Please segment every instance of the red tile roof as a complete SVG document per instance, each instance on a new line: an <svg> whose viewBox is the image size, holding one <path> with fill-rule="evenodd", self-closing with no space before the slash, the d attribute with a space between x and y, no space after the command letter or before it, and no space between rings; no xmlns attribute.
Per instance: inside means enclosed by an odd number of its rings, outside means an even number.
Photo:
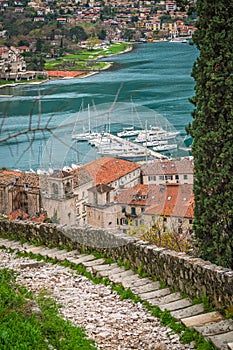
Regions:
<svg viewBox="0 0 233 350"><path fill-rule="evenodd" d="M192 218L194 217L194 197L192 187L192 185L184 184L185 185L173 184L167 184L166 186L164 185L159 186L153 185L137 185L131 188L123 189L116 198L119 203L127 205L141 206L146 207L144 214L149 215L160 215L181 217Z"/></svg>
<svg viewBox="0 0 233 350"><path fill-rule="evenodd" d="M109 157L104 157L96 160L87 164L82 166L80 169L86 171L93 180L94 184L109 184L130 173L140 168L140 166L136 163L120 159L113 158ZM77 168L77 173L79 170Z"/></svg>
<svg viewBox="0 0 233 350"><path fill-rule="evenodd" d="M14 181L16 185L24 186L22 185L27 184L30 186L34 188L39 188L39 176L38 174L19 172L21 171L7 170L0 170L0 185L6 185L11 183Z"/></svg>

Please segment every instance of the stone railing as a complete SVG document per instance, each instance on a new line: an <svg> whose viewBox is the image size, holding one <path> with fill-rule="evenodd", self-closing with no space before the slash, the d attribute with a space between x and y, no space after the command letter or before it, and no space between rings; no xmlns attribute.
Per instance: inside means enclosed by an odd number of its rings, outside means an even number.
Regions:
<svg viewBox="0 0 233 350"><path fill-rule="evenodd" d="M164 281L167 285L175 290L180 291L188 295L192 298L207 296L216 309L221 311L232 309L233 305L233 271L213 264L207 261L189 256L184 253L179 253L150 245L140 240L115 232L91 228L74 228L52 224L45 224L31 223L20 221L14 221L0 220L0 234L5 237L12 238L24 239L29 242L40 242L46 245L51 245L59 247L65 246L82 251L96 251L102 253L116 261L119 260L129 264L132 268L141 270L151 276L156 276L159 280Z"/></svg>

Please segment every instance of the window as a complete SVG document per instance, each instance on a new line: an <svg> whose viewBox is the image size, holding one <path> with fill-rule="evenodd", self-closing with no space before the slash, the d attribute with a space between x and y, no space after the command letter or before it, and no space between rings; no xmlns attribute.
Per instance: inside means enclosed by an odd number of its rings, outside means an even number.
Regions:
<svg viewBox="0 0 233 350"><path fill-rule="evenodd" d="M175 179L178 180L179 180L179 175L175 175Z"/></svg>
<svg viewBox="0 0 233 350"><path fill-rule="evenodd" d="M131 215L136 215L136 208L135 207L131 207Z"/></svg>
<svg viewBox="0 0 233 350"><path fill-rule="evenodd" d="M184 175L183 177L185 181L186 180L188 179L188 175Z"/></svg>
<svg viewBox="0 0 233 350"><path fill-rule="evenodd" d="M122 213L125 213L126 212L126 208L124 207L122 207Z"/></svg>
<svg viewBox="0 0 233 350"><path fill-rule="evenodd" d="M171 175L165 175L165 180L173 180L173 176Z"/></svg>
<svg viewBox="0 0 233 350"><path fill-rule="evenodd" d="M141 209L142 214L145 210L145 208L143 206Z"/></svg>
<svg viewBox="0 0 233 350"><path fill-rule="evenodd" d="M52 191L54 195L57 195L58 193L58 185L55 183L53 183L52 186Z"/></svg>
<svg viewBox="0 0 233 350"><path fill-rule="evenodd" d="M192 224L193 222L193 220L191 219L189 219L189 224Z"/></svg>
<svg viewBox="0 0 233 350"><path fill-rule="evenodd" d="M164 180L164 175L160 175L159 178L159 180Z"/></svg>

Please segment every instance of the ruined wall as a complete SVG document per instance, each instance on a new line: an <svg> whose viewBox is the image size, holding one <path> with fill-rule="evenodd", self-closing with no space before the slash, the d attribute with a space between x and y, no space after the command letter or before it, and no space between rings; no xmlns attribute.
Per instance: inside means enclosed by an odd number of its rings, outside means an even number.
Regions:
<svg viewBox="0 0 233 350"><path fill-rule="evenodd" d="M1 236L16 238L23 238L28 241L40 242L46 245L50 245L61 246L65 245L73 249L93 251L97 251L103 253L117 261L119 259L130 264L135 269L140 268L150 276L155 276L160 280L164 281L168 286L185 293L192 297L208 296L210 300L217 309L221 310L229 308L233 306L233 271L187 255L184 253L178 253L153 246L139 240L120 233L100 229L88 228L73 228L65 226L57 226L54 224L42 224L28 223L20 221L14 221L0 220L0 232Z"/></svg>

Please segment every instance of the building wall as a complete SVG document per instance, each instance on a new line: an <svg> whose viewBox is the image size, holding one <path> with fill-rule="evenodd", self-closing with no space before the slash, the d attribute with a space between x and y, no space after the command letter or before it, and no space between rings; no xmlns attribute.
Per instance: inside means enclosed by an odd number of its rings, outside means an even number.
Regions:
<svg viewBox="0 0 233 350"><path fill-rule="evenodd" d="M105 229L112 228L117 228L117 214L116 210L117 210L115 206L110 206L103 209L104 208L100 208L89 206L87 206L87 224L94 227L105 228Z"/></svg>
<svg viewBox="0 0 233 350"><path fill-rule="evenodd" d="M58 221L59 224L75 225L76 223L76 216L75 197L68 198L61 200L63 199L57 200L59 199L53 199L50 197L44 197L42 200L42 207L46 210L48 217Z"/></svg>
<svg viewBox="0 0 233 350"><path fill-rule="evenodd" d="M165 184L169 182L177 182L180 184L193 184L193 174L153 174L149 175L144 175L143 178L143 184L147 184L160 185Z"/></svg>

